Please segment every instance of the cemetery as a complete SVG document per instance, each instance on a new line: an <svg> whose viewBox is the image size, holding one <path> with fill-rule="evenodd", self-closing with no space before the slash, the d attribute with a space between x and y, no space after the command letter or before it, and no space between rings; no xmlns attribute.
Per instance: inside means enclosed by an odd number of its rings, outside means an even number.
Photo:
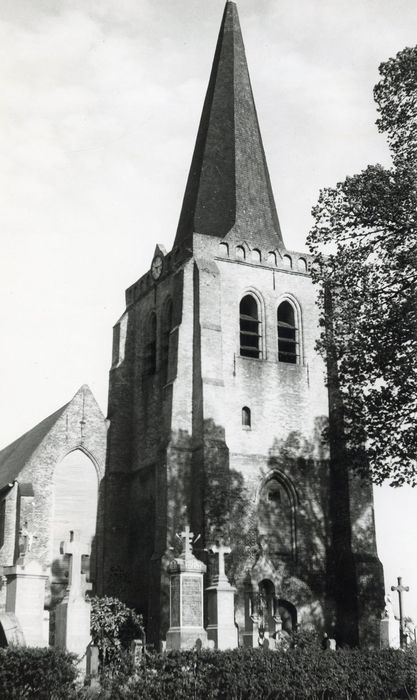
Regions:
<svg viewBox="0 0 417 700"><path fill-rule="evenodd" d="M48 648L35 633L42 628L43 596L39 594L46 578L32 562L26 568L24 558L18 568L7 574L10 596L7 608L19 612L8 612L0 614L0 627L3 637L0 650L0 697L5 700L13 698L54 699L66 698L143 699L193 698L254 700L260 697L277 698L373 699L417 697L417 647L406 638L402 621L395 620L389 595L381 622L382 649L337 649L334 640L324 637L320 639L313 630L298 630L290 635L283 631L279 612L274 617L275 631L266 629L261 613L254 616L254 648L238 647L238 637L234 617L234 590L226 575L225 558L232 548L219 543L211 547L211 556L217 558L216 574L204 592L205 565L193 554L194 535L187 526L181 534L182 553L170 561L167 573L170 580L170 627L160 651L148 644L142 618L117 599L90 597L81 568L81 558L84 548L76 531L71 531L62 548L69 561L68 589L55 614L55 648ZM399 582L393 589L401 597L406 588ZM23 601L30 601L30 605L22 608Z"/></svg>

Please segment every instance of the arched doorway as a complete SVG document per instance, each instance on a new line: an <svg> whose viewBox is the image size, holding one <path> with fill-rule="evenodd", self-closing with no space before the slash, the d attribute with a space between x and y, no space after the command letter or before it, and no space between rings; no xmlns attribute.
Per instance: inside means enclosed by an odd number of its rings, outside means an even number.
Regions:
<svg viewBox="0 0 417 700"><path fill-rule="evenodd" d="M50 609L53 609L63 596L68 585L68 561L60 551L61 542L68 541L70 531L79 530L82 542L88 545L92 545L96 530L98 494L98 475L93 462L82 450L78 449L69 453L55 468L53 479L53 490L54 498L52 528L52 552ZM90 579L90 557L83 557L83 571Z"/></svg>

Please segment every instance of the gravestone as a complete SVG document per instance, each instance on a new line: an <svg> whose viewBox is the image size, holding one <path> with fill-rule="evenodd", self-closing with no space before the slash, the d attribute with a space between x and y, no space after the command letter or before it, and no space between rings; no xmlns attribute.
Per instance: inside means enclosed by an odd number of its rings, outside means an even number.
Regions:
<svg viewBox="0 0 417 700"><path fill-rule="evenodd" d="M166 650L190 649L198 646L207 646L207 634L203 627L203 576L207 567L192 554L192 542L193 534L188 526L181 534L184 544L182 555L172 561L169 566L170 582L170 627L167 633L166 644Z"/></svg>
<svg viewBox="0 0 417 700"><path fill-rule="evenodd" d="M86 657L86 679L89 684L91 688L99 688L100 685L98 680L99 668L99 648L91 643L87 646Z"/></svg>
<svg viewBox="0 0 417 700"><path fill-rule="evenodd" d="M225 572L224 556L231 552L231 548L220 544L211 546L211 551L218 556L218 573L214 578L211 586L207 587L208 622L207 631L208 639L213 641L216 649L230 649L238 647L238 636L234 616L234 597L236 589L230 585Z"/></svg>
<svg viewBox="0 0 417 700"><path fill-rule="evenodd" d="M136 639L131 642L130 650L133 663L136 666L140 664L143 658L144 654L144 649L143 640Z"/></svg>
<svg viewBox="0 0 417 700"><path fill-rule="evenodd" d="M4 648L8 646L12 646L19 647L26 646L24 635L18 619L14 613L0 613L0 648Z"/></svg>
<svg viewBox="0 0 417 700"><path fill-rule="evenodd" d="M17 618L22 629L27 646L34 646L43 647L48 646L48 638L45 632L44 617L45 586L49 575L36 559L26 563L26 557L21 557L18 564L12 567L4 567L3 571L7 580L6 603L5 613L13 613Z"/></svg>
<svg viewBox="0 0 417 700"><path fill-rule="evenodd" d="M64 600L56 607L55 630L55 646L76 654L80 659L80 667L84 672L86 668L86 650L91 640L90 633L91 603L84 598L83 576L81 572L81 566L82 556L89 553L89 546L81 541L79 531L71 531L69 541L61 543L61 553L70 556L69 583Z"/></svg>

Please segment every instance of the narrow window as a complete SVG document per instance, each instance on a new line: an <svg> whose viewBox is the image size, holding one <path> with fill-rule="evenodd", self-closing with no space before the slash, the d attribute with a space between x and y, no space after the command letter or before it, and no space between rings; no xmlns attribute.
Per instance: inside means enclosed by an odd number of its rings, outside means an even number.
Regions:
<svg viewBox="0 0 417 700"><path fill-rule="evenodd" d="M229 257L229 247L227 243L226 242L222 242L219 244L220 254L221 255L225 257Z"/></svg>
<svg viewBox="0 0 417 700"><path fill-rule="evenodd" d="M251 412L249 408L245 406L245 407L242 408L242 427L247 429L251 427Z"/></svg>
<svg viewBox="0 0 417 700"><path fill-rule="evenodd" d="M155 313L151 313L147 325L146 341L144 363L144 373L150 375L155 374L156 368L156 317Z"/></svg>
<svg viewBox="0 0 417 700"><path fill-rule="evenodd" d="M165 307L162 327L161 350L161 367L163 374L163 382L166 383L168 375L169 355L169 345L170 335L172 328L172 303L169 299Z"/></svg>
<svg viewBox="0 0 417 700"><path fill-rule="evenodd" d="M6 502L7 501L3 500L0 503L0 549L1 549L4 543L5 531L5 522L6 506Z"/></svg>
<svg viewBox="0 0 417 700"><path fill-rule="evenodd" d="M298 360L298 332L295 321L295 314L293 306L287 301L283 301L278 308L278 358L280 362L296 364Z"/></svg>
<svg viewBox="0 0 417 700"><path fill-rule="evenodd" d="M252 295L247 295L240 301L240 355L246 357L259 358L261 354L260 349L260 323L258 309L258 305L255 299Z"/></svg>
<svg viewBox="0 0 417 700"><path fill-rule="evenodd" d="M252 261L255 262L260 262L261 260L261 254L259 249L253 249L252 252Z"/></svg>
<svg viewBox="0 0 417 700"><path fill-rule="evenodd" d="M117 365L119 361L120 339L120 325L119 323L114 326L113 331L113 340L112 363L113 366Z"/></svg>
<svg viewBox="0 0 417 700"><path fill-rule="evenodd" d="M291 256L287 255L284 255L282 259L284 265L290 268L292 268L292 260Z"/></svg>
<svg viewBox="0 0 417 700"><path fill-rule="evenodd" d="M245 251L243 247L244 246L237 246L236 249L236 258L244 260L245 258Z"/></svg>

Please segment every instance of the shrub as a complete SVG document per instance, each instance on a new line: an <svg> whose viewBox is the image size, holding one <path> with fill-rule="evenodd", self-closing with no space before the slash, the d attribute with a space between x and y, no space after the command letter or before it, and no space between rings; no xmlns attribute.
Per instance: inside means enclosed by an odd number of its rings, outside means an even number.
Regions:
<svg viewBox="0 0 417 700"><path fill-rule="evenodd" d="M62 700L75 697L75 681L78 673L74 664L74 655L55 649L10 647L6 649L0 649L0 699L5 700Z"/></svg>
<svg viewBox="0 0 417 700"><path fill-rule="evenodd" d="M101 662L107 664L118 659L122 650L128 648L132 640L136 638L143 638L144 632L142 616L138 614L118 599L113 597L92 597L91 602L91 634L93 642L98 648Z"/></svg>

